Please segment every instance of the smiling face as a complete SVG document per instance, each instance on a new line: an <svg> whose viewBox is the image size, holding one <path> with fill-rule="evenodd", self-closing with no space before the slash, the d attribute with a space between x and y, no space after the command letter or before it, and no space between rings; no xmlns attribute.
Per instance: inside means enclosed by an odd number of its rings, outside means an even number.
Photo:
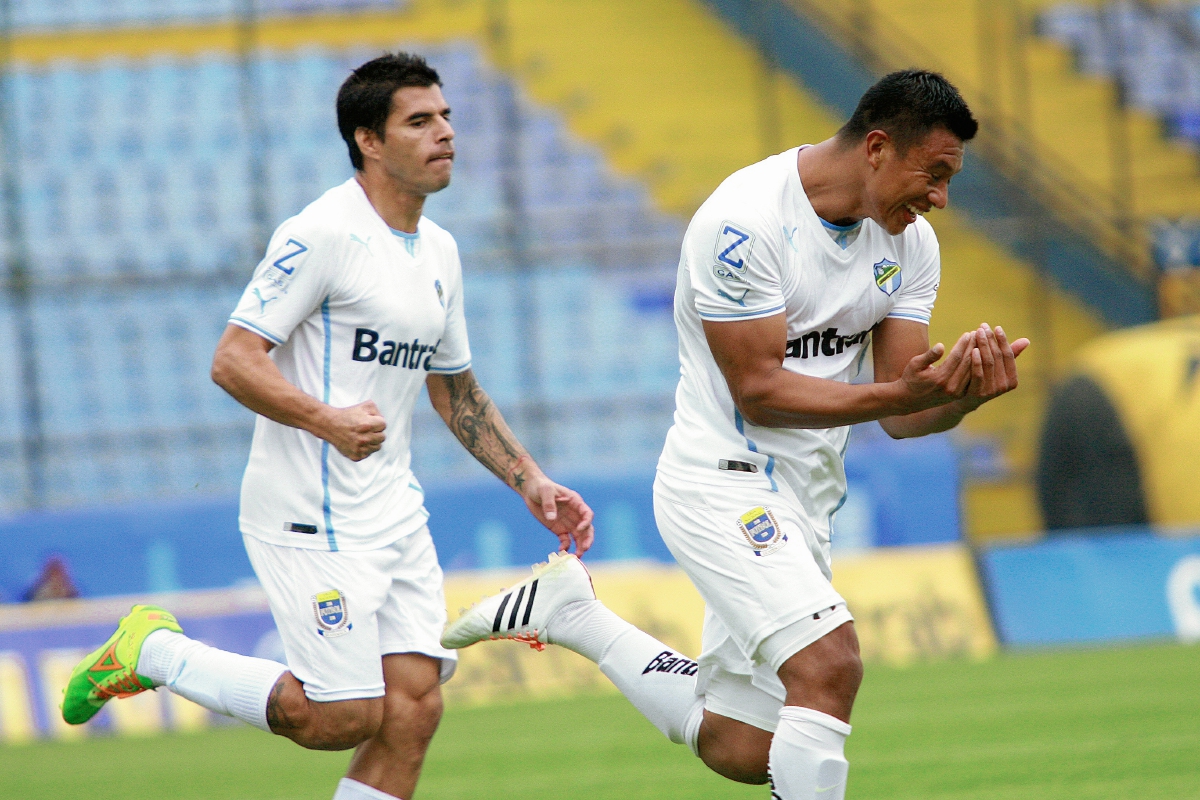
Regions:
<svg viewBox="0 0 1200 800"><path fill-rule="evenodd" d="M865 145L870 168L865 187L865 198L869 216L890 234L899 234L920 215L934 208L944 208L948 200L948 187L951 177L962 169L964 145L961 139L943 127L935 127L922 139L913 143L902 154L885 132L876 130L867 134Z"/></svg>
<svg viewBox="0 0 1200 800"><path fill-rule="evenodd" d="M427 87L403 87L395 91L382 138L369 128L359 128L354 135L364 158L364 170L381 169L402 192L422 197L437 192L450 184L454 153L454 132L449 121L450 109L443 96L440 87L435 84Z"/></svg>

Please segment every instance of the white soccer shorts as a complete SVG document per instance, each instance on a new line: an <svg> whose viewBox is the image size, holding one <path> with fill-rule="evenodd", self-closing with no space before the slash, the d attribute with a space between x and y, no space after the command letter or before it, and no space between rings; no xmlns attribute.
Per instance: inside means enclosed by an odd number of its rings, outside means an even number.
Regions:
<svg viewBox="0 0 1200 800"><path fill-rule="evenodd" d="M382 655L397 653L418 653L440 659L443 684L453 675L458 660L455 652L441 647L439 640L447 620L442 573L427 526L377 550L331 552L269 544L244 534L243 538L250 561L264 589L283 644L289 669L304 685L306 695L315 702L378 697L384 694Z"/></svg>
<svg viewBox="0 0 1200 800"><path fill-rule="evenodd" d="M658 474L654 486L654 509L659 532L675 558L697 588L706 604L696 692L706 697L705 709L774 732L786 692L776 673L786 659L853 618L829 578L829 543L820 539L799 506L784 495L764 489L698 485Z"/></svg>

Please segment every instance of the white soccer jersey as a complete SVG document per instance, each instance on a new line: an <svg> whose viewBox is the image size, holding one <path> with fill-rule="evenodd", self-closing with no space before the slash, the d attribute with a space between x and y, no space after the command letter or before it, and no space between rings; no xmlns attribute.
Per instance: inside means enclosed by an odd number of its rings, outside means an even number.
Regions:
<svg viewBox="0 0 1200 800"><path fill-rule="evenodd" d="M809 202L797 172L797 147L742 169L725 180L695 214L684 237L674 307L681 363L674 424L668 435L658 468L666 475L709 486L767 488L793 498L827 542L833 514L845 500L846 485L843 458L850 428L790 429L757 426L741 417L706 341L701 321L744 320L784 313L788 322L785 368L803 375L848 382L860 371L872 328L888 315L928 323L939 281L940 259L935 233L923 217L894 237L868 218L858 236L843 249L827 232Z"/></svg>
<svg viewBox="0 0 1200 800"><path fill-rule="evenodd" d="M409 466L413 410L428 372L457 373L471 366L463 308L461 269L456 243L446 231L422 216L416 235L393 231L378 215L355 178L331 189L278 229L230 321L277 344L270 355L286 379L306 393L339 409L373 399L388 425L382 449L359 462L350 461L329 444L304 431L258 416L241 494L240 525L244 534L275 544L329 550L377 549L420 529L427 518L422 491Z"/></svg>

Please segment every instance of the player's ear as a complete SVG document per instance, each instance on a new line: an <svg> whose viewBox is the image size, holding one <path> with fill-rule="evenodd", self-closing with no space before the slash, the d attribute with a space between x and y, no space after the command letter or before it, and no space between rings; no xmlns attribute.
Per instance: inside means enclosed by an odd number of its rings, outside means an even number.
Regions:
<svg viewBox="0 0 1200 800"><path fill-rule="evenodd" d="M873 169L878 169L882 163L885 156L885 152L891 145L891 140L889 135L883 130L873 130L868 133L865 138L865 144L867 159Z"/></svg>
<svg viewBox="0 0 1200 800"><path fill-rule="evenodd" d="M378 158L380 139L377 133L372 129L365 127L358 127L355 131L355 139L359 149L364 157Z"/></svg>

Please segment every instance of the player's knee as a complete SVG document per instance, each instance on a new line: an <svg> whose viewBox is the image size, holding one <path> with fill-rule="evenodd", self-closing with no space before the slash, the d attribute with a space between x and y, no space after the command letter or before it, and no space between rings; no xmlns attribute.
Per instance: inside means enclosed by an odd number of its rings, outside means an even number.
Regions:
<svg viewBox="0 0 1200 800"><path fill-rule="evenodd" d="M385 708L381 730L384 735L399 734L408 739L415 739L427 742L431 740L440 722L443 711L443 700L439 686L434 686L431 690L414 696L403 692L389 692Z"/></svg>
<svg viewBox="0 0 1200 800"><path fill-rule="evenodd" d="M847 712L863 679L863 666L856 639L851 632L836 631L787 660L778 673L788 692L788 704L809 706L821 709L830 704Z"/></svg>
<svg viewBox="0 0 1200 800"><path fill-rule="evenodd" d="M826 685L831 689L841 694L849 693L852 697L856 693L861 684L864 672L861 657L857 649L841 648L836 654L832 656L826 666L825 673Z"/></svg>
<svg viewBox="0 0 1200 800"><path fill-rule="evenodd" d="M819 663L810 665L805 671L801 680L809 691L851 702L857 693L863 678L863 664L857 651L844 648L838 648L826 653Z"/></svg>

